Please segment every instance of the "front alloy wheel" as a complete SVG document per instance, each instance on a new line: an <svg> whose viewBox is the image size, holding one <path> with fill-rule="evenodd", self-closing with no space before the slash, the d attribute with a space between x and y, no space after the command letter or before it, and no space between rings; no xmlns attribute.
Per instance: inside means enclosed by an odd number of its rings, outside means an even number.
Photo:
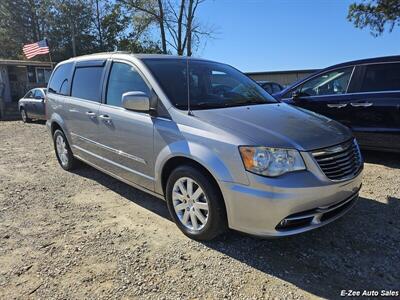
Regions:
<svg viewBox="0 0 400 300"><path fill-rule="evenodd" d="M206 225L209 213L209 210L207 198L203 190L196 181L187 177L182 177L176 181L174 185L172 198L175 211L180 221L188 230L199 231Z"/></svg>
<svg viewBox="0 0 400 300"><path fill-rule="evenodd" d="M222 233L227 229L226 212L223 198L216 181L209 177L212 176L195 166L189 165L182 165L173 170L169 176L166 187L166 198L169 211L173 219L181 231L190 238L198 240L210 240Z"/></svg>

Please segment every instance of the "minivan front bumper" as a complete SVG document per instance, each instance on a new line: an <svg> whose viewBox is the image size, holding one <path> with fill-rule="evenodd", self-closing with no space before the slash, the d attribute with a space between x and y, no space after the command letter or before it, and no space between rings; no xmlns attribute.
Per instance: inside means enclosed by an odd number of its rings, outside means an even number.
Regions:
<svg viewBox="0 0 400 300"><path fill-rule="evenodd" d="M303 171L286 174L277 178L268 178L249 173L250 186L227 182L219 182L224 198L227 210L228 224L231 229L262 237L281 237L300 233L320 227L331 222L345 214L353 205L358 197L358 193L361 187L362 175L362 170L352 179L340 182L334 182L322 176L315 176L314 172Z"/></svg>

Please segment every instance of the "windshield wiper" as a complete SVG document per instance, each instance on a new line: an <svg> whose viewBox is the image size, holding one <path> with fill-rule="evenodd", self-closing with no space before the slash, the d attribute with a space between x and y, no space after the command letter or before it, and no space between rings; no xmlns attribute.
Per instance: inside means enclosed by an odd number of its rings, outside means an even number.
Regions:
<svg viewBox="0 0 400 300"><path fill-rule="evenodd" d="M229 103L229 106L237 106L248 105L259 104L263 104L270 103L263 100L257 99L245 99L247 100L235 102Z"/></svg>

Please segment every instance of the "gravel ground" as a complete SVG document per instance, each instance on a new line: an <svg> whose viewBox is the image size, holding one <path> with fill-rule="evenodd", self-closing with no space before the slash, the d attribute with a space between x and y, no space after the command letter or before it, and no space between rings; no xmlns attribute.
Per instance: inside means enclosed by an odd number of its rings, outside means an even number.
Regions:
<svg viewBox="0 0 400 300"><path fill-rule="evenodd" d="M360 198L353 210L341 219L315 231L284 239L262 240L231 232L213 242L201 243L190 240L181 233L170 219L164 202L86 166L72 173L65 172L58 165L44 125L39 123L27 124L19 122L0 122L0 299L27 298L72 298L215 299L219 298L238 299L285 298L289 299L338 298L342 289L387 289L400 290L400 156L395 154L367 152L363 186Z"/></svg>

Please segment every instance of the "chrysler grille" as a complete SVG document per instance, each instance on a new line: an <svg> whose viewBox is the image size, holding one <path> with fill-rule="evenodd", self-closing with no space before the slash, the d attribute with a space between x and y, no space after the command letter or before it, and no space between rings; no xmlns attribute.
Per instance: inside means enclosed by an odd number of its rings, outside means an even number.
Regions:
<svg viewBox="0 0 400 300"><path fill-rule="evenodd" d="M362 159L360 151L356 141L352 140L345 143L331 147L314 151L311 153L321 169L328 178L332 180L343 180L351 178L357 175L360 171L362 167Z"/></svg>

